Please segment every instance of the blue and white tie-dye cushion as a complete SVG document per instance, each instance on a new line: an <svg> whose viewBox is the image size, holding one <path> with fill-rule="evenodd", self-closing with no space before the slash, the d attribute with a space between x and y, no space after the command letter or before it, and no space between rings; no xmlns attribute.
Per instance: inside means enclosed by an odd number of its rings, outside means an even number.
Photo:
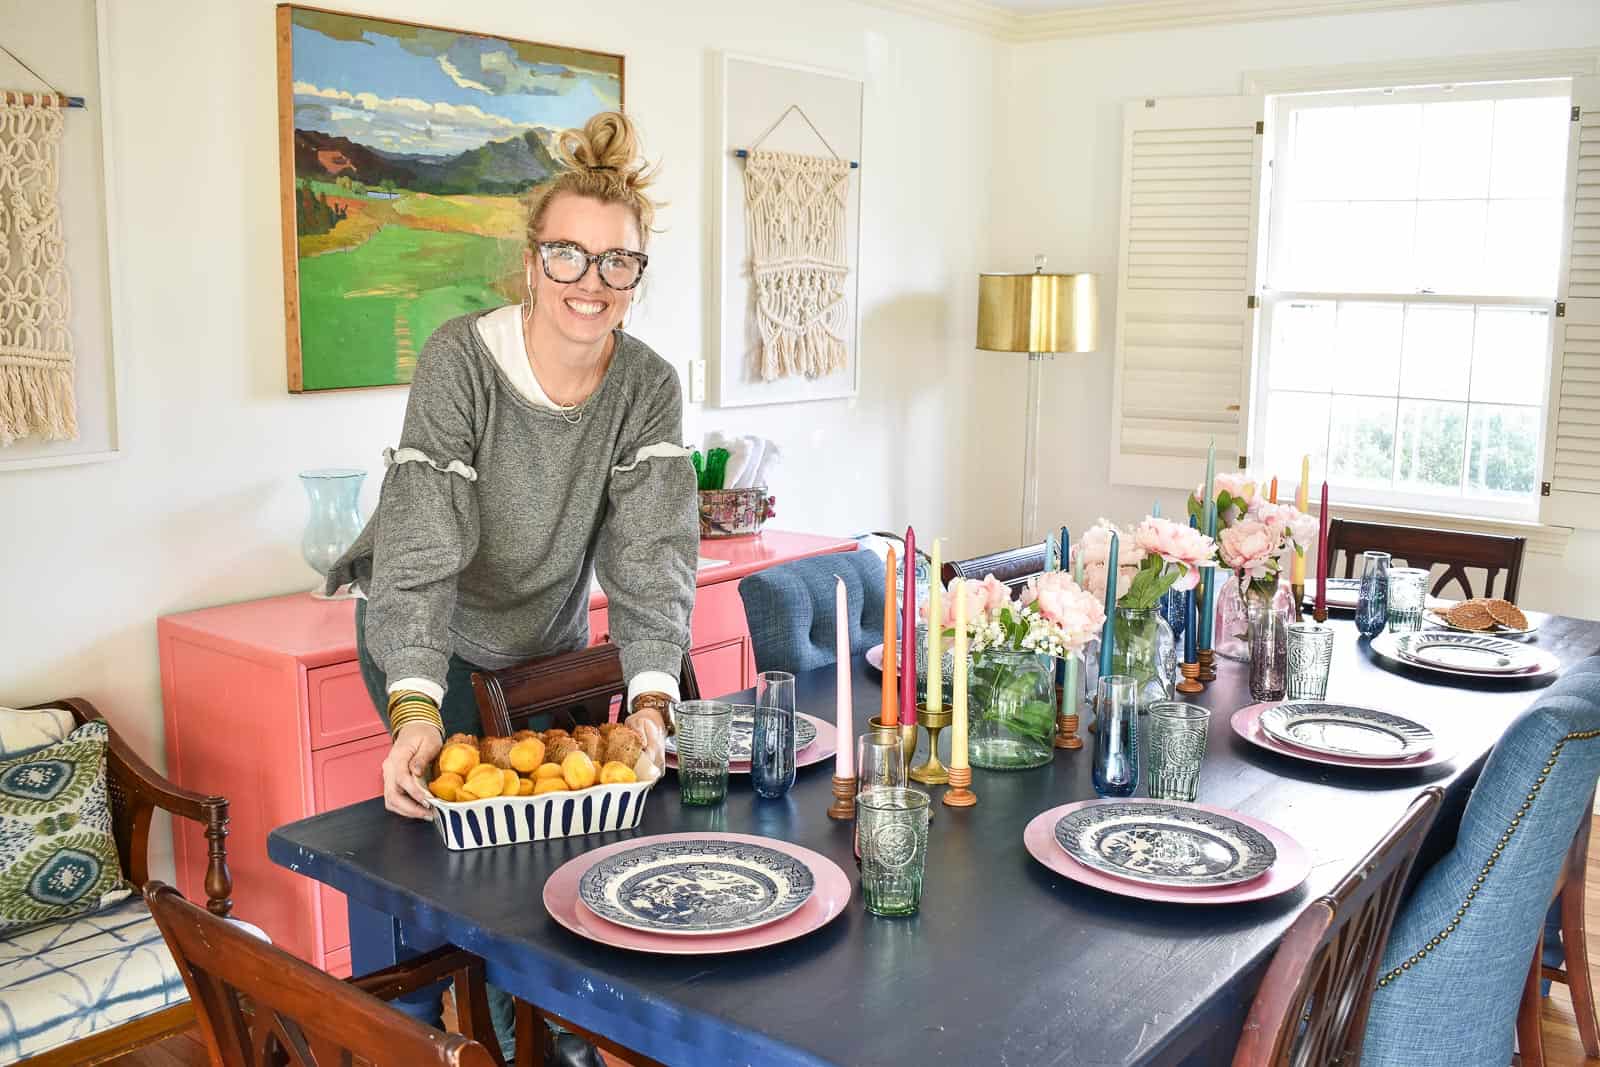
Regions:
<svg viewBox="0 0 1600 1067"><path fill-rule="evenodd" d="M0 759L6 759L61 741L73 730L75 720L70 710L62 708L49 708L28 710L0 707Z"/></svg>
<svg viewBox="0 0 1600 1067"><path fill-rule="evenodd" d="M31 926L82 915L122 899L128 895L113 834L106 778L109 731L104 721L93 721L77 728L62 741L0 762L0 937L8 937Z"/></svg>
<svg viewBox="0 0 1600 1067"><path fill-rule="evenodd" d="M32 1056L188 1000L186 988L158 928L142 898L137 897L90 915L29 930L0 941L0 1065Z"/></svg>

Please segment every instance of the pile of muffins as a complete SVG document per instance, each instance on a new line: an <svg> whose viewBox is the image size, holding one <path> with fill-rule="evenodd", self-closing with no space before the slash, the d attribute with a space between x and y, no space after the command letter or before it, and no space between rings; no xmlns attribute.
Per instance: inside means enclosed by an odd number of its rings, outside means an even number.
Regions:
<svg viewBox="0 0 1600 1067"><path fill-rule="evenodd" d="M1442 613L1442 617L1453 626L1461 629L1482 632L1494 631L1497 626L1518 631L1528 630L1529 622L1525 614L1507 600L1495 598L1473 598L1464 601Z"/></svg>
<svg viewBox="0 0 1600 1067"><path fill-rule="evenodd" d="M587 789L592 786L653 781L661 772L644 734L630 726L612 723L599 726L579 726L572 730L520 731L510 736L477 738L461 733L447 739L439 755L428 787L433 795L446 802L462 802L499 797L530 796Z"/></svg>

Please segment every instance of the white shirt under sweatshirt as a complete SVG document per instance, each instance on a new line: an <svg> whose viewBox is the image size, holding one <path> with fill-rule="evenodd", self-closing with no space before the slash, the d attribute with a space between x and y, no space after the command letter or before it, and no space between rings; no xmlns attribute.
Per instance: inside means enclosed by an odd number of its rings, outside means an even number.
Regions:
<svg viewBox="0 0 1600 1067"><path fill-rule="evenodd" d="M554 410L564 410L551 400L538 381L526 350L521 305L508 305L481 316L475 323L475 329L498 366L520 395L533 404ZM628 705L641 692L662 692L675 702L679 698L678 680L665 672L645 670L634 676L629 682ZM426 694L438 704L443 704L444 689L429 679L409 677L389 682L387 690L391 693L401 690L410 690Z"/></svg>

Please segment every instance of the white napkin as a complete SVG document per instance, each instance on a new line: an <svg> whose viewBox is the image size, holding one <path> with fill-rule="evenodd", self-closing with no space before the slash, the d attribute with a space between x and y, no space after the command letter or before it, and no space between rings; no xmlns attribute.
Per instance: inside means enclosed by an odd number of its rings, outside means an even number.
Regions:
<svg viewBox="0 0 1600 1067"><path fill-rule="evenodd" d="M731 472L728 484L730 488L748 488L756 484L755 479L765 452L766 440L755 436L745 436L741 443L747 459L737 479L732 478Z"/></svg>
<svg viewBox="0 0 1600 1067"><path fill-rule="evenodd" d="M762 439L764 448L759 466L753 478L749 484L753 486L770 487L770 474L779 464L781 460L781 451L777 445L770 440Z"/></svg>
<svg viewBox="0 0 1600 1067"><path fill-rule="evenodd" d="M729 458L725 468L725 474L722 489L733 489L742 487L748 478L754 471L751 443L753 439L749 437L744 437L726 446L729 450Z"/></svg>

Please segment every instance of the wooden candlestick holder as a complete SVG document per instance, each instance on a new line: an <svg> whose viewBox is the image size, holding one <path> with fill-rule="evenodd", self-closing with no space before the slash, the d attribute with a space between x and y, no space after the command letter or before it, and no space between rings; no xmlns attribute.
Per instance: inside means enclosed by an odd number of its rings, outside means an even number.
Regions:
<svg viewBox="0 0 1600 1067"><path fill-rule="evenodd" d="M1215 654L1213 649L1202 649L1197 651L1198 663L1198 679L1203 682L1208 682L1216 680Z"/></svg>
<svg viewBox="0 0 1600 1067"><path fill-rule="evenodd" d="M968 768L949 768L948 773L949 788L944 792L942 800L943 804L954 807L969 807L977 804L977 797L969 789L972 778L972 770Z"/></svg>
<svg viewBox="0 0 1600 1067"><path fill-rule="evenodd" d="M1079 725L1079 716L1075 714L1071 715L1059 714L1057 718L1057 731L1053 741L1053 746L1060 749L1071 750L1081 749L1083 745L1083 740L1076 735Z"/></svg>
<svg viewBox="0 0 1600 1067"><path fill-rule="evenodd" d="M1202 692L1205 687L1199 680L1199 663L1185 663L1180 665L1183 678L1176 686L1177 691L1187 694L1194 694Z"/></svg>
<svg viewBox="0 0 1600 1067"><path fill-rule="evenodd" d="M946 784L948 772L938 757L939 734L953 722L953 714L947 707L934 712L924 706L918 711L918 724L927 731L929 739L929 753L926 762L910 768L907 775L913 780L925 784Z"/></svg>
<svg viewBox="0 0 1600 1067"><path fill-rule="evenodd" d="M836 775L831 778L833 801L828 810L828 817L837 820L852 820L855 815L856 779L849 777L840 777Z"/></svg>

